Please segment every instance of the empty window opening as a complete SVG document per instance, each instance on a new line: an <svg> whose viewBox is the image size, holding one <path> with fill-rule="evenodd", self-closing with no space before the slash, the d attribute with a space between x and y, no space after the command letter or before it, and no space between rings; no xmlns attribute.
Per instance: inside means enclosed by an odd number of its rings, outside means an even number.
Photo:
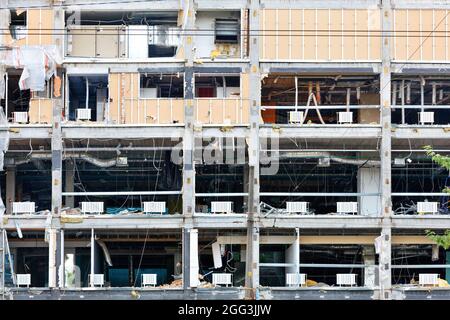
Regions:
<svg viewBox="0 0 450 320"><path fill-rule="evenodd" d="M82 11L80 15L80 21L76 25L70 14L66 14L67 39L66 44L66 55L76 57L122 58L174 57L180 42L180 30L177 24L178 12L136 12L96 11L90 12Z"/></svg>
<svg viewBox="0 0 450 320"><path fill-rule="evenodd" d="M25 38L27 34L27 12L25 9L22 13L18 10L12 10L10 11L11 15L10 32L13 39L18 40Z"/></svg>
<svg viewBox="0 0 450 320"><path fill-rule="evenodd" d="M68 76L69 88L69 111L68 118L70 121L79 120L104 121L104 118L108 103L108 75L90 75L88 76Z"/></svg>
<svg viewBox="0 0 450 320"><path fill-rule="evenodd" d="M182 74L154 74L146 73L140 75L140 98L182 98L184 95L184 78Z"/></svg>
<svg viewBox="0 0 450 320"><path fill-rule="evenodd" d="M446 125L450 123L450 109L446 107L450 104L450 78L438 76L393 76L391 87L392 93L391 99L392 117L392 123L399 124L437 124Z"/></svg>
<svg viewBox="0 0 450 320"><path fill-rule="evenodd" d="M6 99L6 94L2 104L5 109L7 104L7 117L9 121L13 121L14 117L14 112L28 112L29 110L30 101L32 94L30 90L20 90L19 86L19 82L20 76L21 71L15 69L15 72L8 72L7 91L7 102ZM37 95L37 92L33 93Z"/></svg>
<svg viewBox="0 0 450 320"><path fill-rule="evenodd" d="M359 75L299 76L280 74L272 74L262 80L262 116L265 123L302 123L322 124L351 123L374 124L379 123L379 81L378 76L372 75L363 76ZM358 105L365 106L357 108Z"/></svg>
<svg viewBox="0 0 450 320"><path fill-rule="evenodd" d="M240 76L236 75L219 76L197 75L195 77L195 98L240 98Z"/></svg>
<svg viewBox="0 0 450 320"><path fill-rule="evenodd" d="M239 19L215 19L215 43L227 43L234 44L238 43L239 39Z"/></svg>

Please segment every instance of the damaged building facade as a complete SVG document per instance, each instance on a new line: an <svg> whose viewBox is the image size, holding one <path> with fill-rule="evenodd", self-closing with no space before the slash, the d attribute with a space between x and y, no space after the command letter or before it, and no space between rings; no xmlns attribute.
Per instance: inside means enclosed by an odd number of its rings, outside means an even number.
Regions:
<svg viewBox="0 0 450 320"><path fill-rule="evenodd" d="M426 235L429 229L440 235L450 228L449 195L443 190L450 186L449 172L432 161L423 148L427 145L441 155L450 153L450 92L449 1L414 0L288 0L168 0L164 1L0 0L0 136L1 294L3 299L278 299L450 299L450 253Z"/></svg>

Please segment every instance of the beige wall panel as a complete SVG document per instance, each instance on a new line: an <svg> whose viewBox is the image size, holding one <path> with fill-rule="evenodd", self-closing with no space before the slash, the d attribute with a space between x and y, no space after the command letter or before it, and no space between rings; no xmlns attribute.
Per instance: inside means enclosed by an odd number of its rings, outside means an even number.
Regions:
<svg viewBox="0 0 450 320"><path fill-rule="evenodd" d="M72 48L69 54L67 55L77 57L95 57L95 30L91 29L84 30L76 28L72 28L68 34L71 34L72 40Z"/></svg>
<svg viewBox="0 0 450 320"><path fill-rule="evenodd" d="M406 35L407 25L406 10L394 10L395 18L395 35L396 33L395 42L395 60L407 60L407 40Z"/></svg>
<svg viewBox="0 0 450 320"><path fill-rule="evenodd" d="M222 123L228 123L228 121L232 124L240 123L240 116L239 118L240 112L240 100L238 99L226 99L228 100L224 100L225 104L225 115L224 119Z"/></svg>
<svg viewBox="0 0 450 320"><path fill-rule="evenodd" d="M342 10L330 10L330 29L335 31L331 31L330 48L330 56L331 60L342 60L342 32L340 31L342 28L342 16L341 14Z"/></svg>
<svg viewBox="0 0 450 320"><path fill-rule="evenodd" d="M316 60L316 31L315 10L304 10L304 18L305 22L304 27L305 31L304 32L305 36L304 43L304 59L309 60Z"/></svg>
<svg viewBox="0 0 450 320"><path fill-rule="evenodd" d="M446 26L446 18L448 21L448 17L446 17L447 12L445 11L447 10L435 10L435 25L438 25L436 29L437 33L437 37L435 37L435 60L446 60L446 32L445 34Z"/></svg>
<svg viewBox="0 0 450 320"><path fill-rule="evenodd" d="M225 103L224 99L211 99L212 104L211 107L211 123L216 124L222 124L224 123Z"/></svg>
<svg viewBox="0 0 450 320"><path fill-rule="evenodd" d="M420 60L420 52L421 54L420 46L421 42L420 31L420 10L408 10L408 24L407 28L409 35L408 39L408 43L407 60Z"/></svg>
<svg viewBox="0 0 450 320"><path fill-rule="evenodd" d="M290 40L289 33L290 35L289 28L289 10L278 10L277 25L278 23L278 59L289 59L289 55L290 45L289 47Z"/></svg>
<svg viewBox="0 0 450 320"><path fill-rule="evenodd" d="M317 40L317 59L322 60L328 60L329 56L329 31L328 33L329 27L329 10L317 10L317 30L318 35Z"/></svg>
<svg viewBox="0 0 450 320"><path fill-rule="evenodd" d="M118 39L119 39L117 27L107 27L103 26L97 29L96 34L96 39L97 43L96 48L96 57L114 58L118 57Z"/></svg>
<svg viewBox="0 0 450 320"><path fill-rule="evenodd" d="M198 99L194 102L196 103L196 120L200 123L205 124L209 124L210 122L210 100L208 99Z"/></svg>
<svg viewBox="0 0 450 320"><path fill-rule="evenodd" d="M29 110L28 115L29 113L29 122L32 123L50 124L52 121L52 113L53 99L31 99L30 101Z"/></svg>
<svg viewBox="0 0 450 320"><path fill-rule="evenodd" d="M355 60L355 48L356 42L355 44L356 38L354 37L355 19L356 15L355 14L355 10L344 10L344 20L343 18L344 26L344 60Z"/></svg>
<svg viewBox="0 0 450 320"><path fill-rule="evenodd" d="M163 124L167 124L172 123L172 117L173 109L171 106L171 99L159 99L159 114L158 123Z"/></svg>
<svg viewBox="0 0 450 320"><path fill-rule="evenodd" d="M109 116L109 120L117 124L121 123L119 121L119 106L121 99L119 82L120 78L120 74L116 73L110 73L109 76L109 85L108 83L110 101Z"/></svg>
<svg viewBox="0 0 450 320"><path fill-rule="evenodd" d="M381 24L380 10L371 10L369 11L368 26L369 30L370 30L375 33L376 36L372 36L369 38L370 44L370 59L381 59L381 41L382 41L380 36Z"/></svg>
<svg viewBox="0 0 450 320"><path fill-rule="evenodd" d="M433 43L434 33L430 36L428 36L434 28L433 19L433 10L421 10L422 32L422 38L421 43L424 43L421 47L422 51L422 60L433 60Z"/></svg>
<svg viewBox="0 0 450 320"><path fill-rule="evenodd" d="M368 54L369 50L368 22L368 10L356 10L356 28L357 32L356 43L356 60L367 60L369 56Z"/></svg>
<svg viewBox="0 0 450 320"><path fill-rule="evenodd" d="M264 26L265 34L268 34L263 38L265 38L264 45L265 55L264 53L264 58L269 59L276 59L276 35L276 10L265 10L265 21Z"/></svg>
<svg viewBox="0 0 450 320"><path fill-rule="evenodd" d="M172 123L184 123L184 100L182 99L173 99L172 103L173 113L173 118L171 122Z"/></svg>
<svg viewBox="0 0 450 320"><path fill-rule="evenodd" d="M249 121L250 105L250 101L248 100L243 100L242 103L242 120L241 118L242 123L247 124L251 121Z"/></svg>
<svg viewBox="0 0 450 320"><path fill-rule="evenodd" d="M248 73L241 73L240 77L241 83L241 98L244 99L249 99L250 95L250 78Z"/></svg>
<svg viewBox="0 0 450 320"><path fill-rule="evenodd" d="M145 118L144 123L147 124L156 124L158 123L157 114L158 110L157 109L157 100L155 99L142 99L145 108L143 117Z"/></svg>
<svg viewBox="0 0 450 320"><path fill-rule="evenodd" d="M301 59L303 55L303 49L302 42L303 44L302 27L303 24L302 19L302 10L293 9L291 12L291 27L292 31L291 50L291 55L292 59Z"/></svg>
<svg viewBox="0 0 450 320"><path fill-rule="evenodd" d="M342 60L342 32L340 31L342 28L342 13L341 15L342 10L330 10L330 28L331 32L330 49L330 56L331 60Z"/></svg>
<svg viewBox="0 0 450 320"><path fill-rule="evenodd" d="M49 45L53 43L52 28L53 30L53 10L49 9L27 9L27 20L28 34L26 41L27 45Z"/></svg>

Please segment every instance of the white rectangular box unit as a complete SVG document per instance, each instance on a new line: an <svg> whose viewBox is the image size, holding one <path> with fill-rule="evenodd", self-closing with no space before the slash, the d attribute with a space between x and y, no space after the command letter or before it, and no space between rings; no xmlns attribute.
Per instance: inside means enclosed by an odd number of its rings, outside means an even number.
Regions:
<svg viewBox="0 0 450 320"><path fill-rule="evenodd" d="M302 286L306 284L306 274L298 273L287 273L286 276L286 285L290 287L295 287Z"/></svg>
<svg viewBox="0 0 450 320"><path fill-rule="evenodd" d="M229 201L218 201L216 202L211 202L211 213L232 213L233 211L233 202Z"/></svg>
<svg viewBox="0 0 450 320"><path fill-rule="evenodd" d="M16 123L28 123L28 112L13 112L13 122Z"/></svg>
<svg viewBox="0 0 450 320"><path fill-rule="evenodd" d="M89 274L89 283L94 286L101 286L101 288L104 284L104 274Z"/></svg>
<svg viewBox="0 0 450 320"><path fill-rule="evenodd" d="M227 286L232 285L232 274L230 273L213 273L212 276L212 281L214 285L225 285Z"/></svg>
<svg viewBox="0 0 450 320"><path fill-rule="evenodd" d="M82 213L103 213L104 211L104 203L102 202L81 202L81 209Z"/></svg>
<svg viewBox="0 0 450 320"><path fill-rule="evenodd" d="M31 284L31 274L16 274L16 283L18 287L22 285L25 286L29 287Z"/></svg>
<svg viewBox="0 0 450 320"><path fill-rule="evenodd" d="M356 285L356 274L336 274L336 284L340 286L345 285L353 286Z"/></svg>
<svg viewBox="0 0 450 320"><path fill-rule="evenodd" d="M439 274L419 274L419 285L422 286L438 286L439 282Z"/></svg>
<svg viewBox="0 0 450 320"><path fill-rule="evenodd" d="M166 209L166 202L145 202L143 203L144 209L144 213L158 213L162 214L165 213Z"/></svg>
<svg viewBox="0 0 450 320"><path fill-rule="evenodd" d="M15 214L28 214L35 213L35 202L13 202L12 205L12 212Z"/></svg>
<svg viewBox="0 0 450 320"><path fill-rule="evenodd" d="M80 109L76 109L77 113L77 120L90 120L91 118L91 109L87 108L78 108Z"/></svg>
<svg viewBox="0 0 450 320"><path fill-rule="evenodd" d="M434 213L432 214L438 213L438 202L417 202L417 213Z"/></svg>
<svg viewBox="0 0 450 320"><path fill-rule="evenodd" d="M304 214L309 212L309 202L286 202L286 209L288 213L300 213Z"/></svg>
<svg viewBox="0 0 450 320"><path fill-rule="evenodd" d="M347 112L338 112L338 123L342 124L347 123L353 123L353 112L345 111Z"/></svg>
<svg viewBox="0 0 450 320"><path fill-rule="evenodd" d="M418 113L419 119L419 123L423 125L424 124L433 124L434 122L434 112L420 112Z"/></svg>
<svg viewBox="0 0 450 320"><path fill-rule="evenodd" d="M303 123L304 119L304 112L302 111L290 111L289 114L289 123L293 124L296 123Z"/></svg>
<svg viewBox="0 0 450 320"><path fill-rule="evenodd" d="M345 214L349 213L353 214L357 214L358 210L358 202L337 202L337 213L341 214Z"/></svg>
<svg viewBox="0 0 450 320"><path fill-rule="evenodd" d="M157 274L142 274L142 286L145 287L150 285L154 287L157 283Z"/></svg>

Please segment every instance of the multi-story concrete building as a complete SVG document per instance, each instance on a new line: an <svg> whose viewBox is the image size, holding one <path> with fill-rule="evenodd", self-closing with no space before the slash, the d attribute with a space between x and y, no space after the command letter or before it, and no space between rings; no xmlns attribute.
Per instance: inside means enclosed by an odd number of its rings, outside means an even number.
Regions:
<svg viewBox="0 0 450 320"><path fill-rule="evenodd" d="M193 298L198 299L399 299L450 298L444 279L450 279L450 255L426 235L426 229L441 233L450 227L448 212L448 172L431 161L422 148L428 144L441 154L449 153L450 129L450 49L448 41L449 1L402 0L266 0L152 0L0 0L0 87L1 107L0 140L2 259L2 292L5 299L55 299L64 298L125 299Z"/></svg>

